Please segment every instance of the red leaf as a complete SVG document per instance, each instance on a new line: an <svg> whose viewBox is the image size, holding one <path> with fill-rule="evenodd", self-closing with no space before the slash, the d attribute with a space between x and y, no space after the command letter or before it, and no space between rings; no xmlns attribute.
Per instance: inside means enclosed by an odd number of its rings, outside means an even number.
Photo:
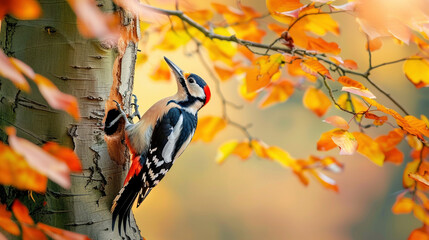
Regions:
<svg viewBox="0 0 429 240"><path fill-rule="evenodd" d="M12 206L12 210L15 216L20 223L23 224L33 225L34 223L33 219L30 217L29 212L26 206L22 204L19 200L15 199Z"/></svg>
<svg viewBox="0 0 429 240"><path fill-rule="evenodd" d="M74 151L68 148L60 146L60 145L54 142L47 142L43 147L43 149L58 159L66 163L71 171L76 172L81 172L82 168L80 160Z"/></svg>

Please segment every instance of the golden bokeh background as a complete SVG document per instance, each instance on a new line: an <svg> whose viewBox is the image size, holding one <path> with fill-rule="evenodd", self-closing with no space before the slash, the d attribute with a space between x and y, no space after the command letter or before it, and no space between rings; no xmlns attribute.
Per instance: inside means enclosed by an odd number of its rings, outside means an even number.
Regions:
<svg viewBox="0 0 429 240"><path fill-rule="evenodd" d="M402 171L405 165L397 166L390 164L380 167L360 155L348 156L338 156L338 149L327 152L317 152L316 143L321 133L332 128L302 105L303 90L296 90L293 96L286 102L264 110L257 109L257 103L246 103L238 95L237 87L240 79L232 79L220 87L228 99L245 106L242 110L228 108L229 117L245 125L252 123L251 134L271 145L278 145L297 158L306 158L309 154L332 155L346 165L341 174L327 174L337 181L340 190L338 194L323 187L313 178L308 187L303 186L292 172L276 163L252 157L245 162L231 156L221 167L214 162L217 149L222 142L232 139L244 139L244 134L232 127L227 127L209 144L198 142L190 145L164 179L150 194L141 206L133 210L143 236L147 239L205 240L226 239L242 240L261 239L295 239L304 240L321 239L338 240L361 239L406 239L411 231L422 225L411 215L395 216L390 210L398 191L402 190ZM161 98L174 94L176 90L176 82L154 82L148 77L164 55L186 71L193 72L204 78L212 88L212 101L200 111L199 116L212 115L221 116L221 104L212 80L197 56L185 56L184 50L173 52L162 52L148 47L149 60L136 68L134 91L139 98L140 112L144 111ZM428 112L428 93L426 89L418 90L406 79L402 71L402 62L374 70L371 78L416 116ZM344 59L353 59L358 63L360 72L368 66L368 57L365 47L365 38L354 18L346 14L338 14L332 17L339 22L341 36L327 36L325 40L337 42L342 49L340 56ZM398 59L418 52L414 46L399 45L390 39L385 39L382 49L373 53L373 60L375 64ZM262 13L266 13L265 1L245 0L243 4L252 6ZM197 9L210 8L209 2L193 1L188 0L184 3ZM394 107L374 89L370 88L381 103L389 107ZM388 126L366 132L371 136L390 131ZM332 107L325 116L338 115L351 118ZM259 21L262 27L273 21L269 16ZM218 2L237 7L237 2L224 0ZM275 39L275 35L267 35L264 40L269 42ZM408 148L402 143L408 162ZM352 125L352 132L358 129Z"/></svg>

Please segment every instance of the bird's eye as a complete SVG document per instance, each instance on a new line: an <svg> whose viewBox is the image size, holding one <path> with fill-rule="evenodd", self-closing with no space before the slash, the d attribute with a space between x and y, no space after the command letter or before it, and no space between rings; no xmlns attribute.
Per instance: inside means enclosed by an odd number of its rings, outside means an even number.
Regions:
<svg viewBox="0 0 429 240"><path fill-rule="evenodd" d="M188 79L189 83L194 83L194 79L193 78L189 78L191 79Z"/></svg>

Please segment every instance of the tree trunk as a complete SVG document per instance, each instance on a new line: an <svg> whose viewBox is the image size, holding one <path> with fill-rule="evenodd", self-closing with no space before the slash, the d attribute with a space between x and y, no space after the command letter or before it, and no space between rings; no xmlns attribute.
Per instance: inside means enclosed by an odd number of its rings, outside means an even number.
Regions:
<svg viewBox="0 0 429 240"><path fill-rule="evenodd" d="M125 102L125 106L129 106L137 48L136 44L130 43L121 49L113 49L95 40L85 39L78 33L75 15L66 1L60 0L45 0L41 2L43 13L41 18L30 21L17 20L7 16L1 24L0 44L5 54L18 58L32 67L34 71L50 79L61 91L75 96L78 100L82 119L77 123L65 112L53 110L41 96L35 84L31 82L31 93L27 94L18 90L6 79L0 79L0 126L14 125L17 129L18 135L40 145L47 141L54 141L73 149L81 159L83 170L82 174L71 174L72 186L70 190L63 189L50 181L46 195L36 195L36 203L32 202L25 193L1 186L0 197L6 197L9 204L14 197L19 197L28 206L33 217L38 221L61 228L88 235L91 239L120 239L117 226L112 232L110 210L112 202L122 185L126 172L126 166L118 164L110 159L103 136L103 121L106 103L110 97ZM140 232L132 216L131 227L122 237L128 239L141 239ZM98 5L104 12L112 12L116 9L111 0L99 0ZM136 31L136 19L122 16L122 24L128 25L133 24ZM126 149L119 140L121 152L126 157ZM2 131L0 135L3 142L6 138ZM115 63L116 69L112 78L112 70ZM113 79L117 77L114 87L112 87Z"/></svg>

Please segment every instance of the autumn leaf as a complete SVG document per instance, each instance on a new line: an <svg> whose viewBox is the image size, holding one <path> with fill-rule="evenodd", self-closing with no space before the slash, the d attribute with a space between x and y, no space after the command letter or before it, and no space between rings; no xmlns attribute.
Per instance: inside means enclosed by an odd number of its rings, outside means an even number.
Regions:
<svg viewBox="0 0 429 240"><path fill-rule="evenodd" d="M343 118L339 116L331 116L322 121L332 125L333 126L337 128L343 129L344 130L348 130L349 128L348 122Z"/></svg>
<svg viewBox="0 0 429 240"><path fill-rule="evenodd" d="M218 150L217 155L215 159L218 164L222 164L228 156L230 156L234 150L237 146L239 142L236 140L231 140L221 145Z"/></svg>
<svg viewBox="0 0 429 240"><path fill-rule="evenodd" d="M262 158L269 158L267 151L267 149L270 147L267 144L259 140L252 139L251 142L251 146L254 151L256 155Z"/></svg>
<svg viewBox="0 0 429 240"><path fill-rule="evenodd" d="M12 210L17 220L22 224L24 224L33 225L34 223L33 219L30 217L29 212L26 206L22 204L19 200L15 199L12 205Z"/></svg>
<svg viewBox="0 0 429 240"><path fill-rule="evenodd" d="M327 77L332 80L333 80L332 76L330 74L328 69L321 64L318 60L311 58L309 59L307 59L302 62L302 69L308 73L313 75L316 76L319 74L323 76Z"/></svg>
<svg viewBox="0 0 429 240"><path fill-rule="evenodd" d="M248 92L254 92L259 90L268 85L274 76L279 73L279 69L281 65L285 62L282 54L275 54L268 56L263 56L258 58L255 63L255 66L249 69L246 74L246 84Z"/></svg>
<svg viewBox="0 0 429 240"><path fill-rule="evenodd" d="M305 107L313 112L318 116L320 117L324 115L330 107L331 106L331 102L329 98L319 89L317 89L312 86L311 86L305 91L303 99L303 103Z"/></svg>
<svg viewBox="0 0 429 240"><path fill-rule="evenodd" d="M222 81L226 81L230 79L235 73L236 72L232 69L225 68L215 64L214 67L214 69L219 77Z"/></svg>
<svg viewBox="0 0 429 240"><path fill-rule="evenodd" d="M410 173L408 174L409 178L410 178L427 186L429 186L429 181L428 176L427 174L421 175L417 173Z"/></svg>
<svg viewBox="0 0 429 240"><path fill-rule="evenodd" d="M392 207L392 212L395 214L404 214L411 213L414 207L414 202L412 199L404 197L400 197L396 199L396 201Z"/></svg>
<svg viewBox="0 0 429 240"><path fill-rule="evenodd" d="M0 8L0 20L2 20L5 14L8 13L12 14L15 17L22 20L29 20L38 18L41 14L42 13L41 8L37 0L7 0L6 1L2 1Z"/></svg>
<svg viewBox="0 0 429 240"><path fill-rule="evenodd" d="M377 38L376 38L369 40L370 41L366 43L366 49L371 51L372 52L377 50L381 48L382 46L382 41L380 37L379 37Z"/></svg>
<svg viewBox="0 0 429 240"><path fill-rule="evenodd" d="M20 225L22 226L22 230L23 240L48 240L45 234L40 230L34 227L32 227L25 225Z"/></svg>
<svg viewBox="0 0 429 240"><path fill-rule="evenodd" d="M17 224L11 219L12 215L12 213L8 211L7 211L6 207L8 207L4 204L0 204L0 227L9 233L13 235L17 236L20 234L20 230Z"/></svg>
<svg viewBox="0 0 429 240"><path fill-rule="evenodd" d="M211 142L216 135L218 133L226 127L227 123L228 122L224 119L219 117L213 116L206 116L198 119L198 124L192 141L196 141L201 140L206 143Z"/></svg>
<svg viewBox="0 0 429 240"><path fill-rule="evenodd" d="M252 150L252 149L249 142L247 141L241 141L243 142L239 142L235 148L232 153L233 154L237 156L242 160L246 160L251 156Z"/></svg>
<svg viewBox="0 0 429 240"><path fill-rule="evenodd" d="M359 98L351 95L349 101L349 97L347 93L344 93L338 97L337 102L341 107L349 111L353 111L358 114L357 115L355 120L360 121L362 117L362 113L367 112L368 108L366 104Z"/></svg>
<svg viewBox="0 0 429 240"><path fill-rule="evenodd" d="M317 77L303 70L301 66L302 60L302 59L294 57L293 57L289 60L291 61L287 61L288 64L286 65L287 67L288 73L292 76L302 76L309 80L311 82L315 82L317 79Z"/></svg>
<svg viewBox="0 0 429 240"><path fill-rule="evenodd" d="M328 151L336 147L337 145L333 142L332 137L335 134L333 133L339 129L334 129L324 133L323 132L319 139L317 143L317 150L320 151Z"/></svg>
<svg viewBox="0 0 429 240"><path fill-rule="evenodd" d="M80 116L77 100L74 96L61 92L50 80L38 74L36 74L33 80L37 84L40 91L43 96L48 103L52 108L65 111L75 118L77 120L79 120Z"/></svg>
<svg viewBox="0 0 429 240"><path fill-rule="evenodd" d="M51 238L55 240L89 240L91 239L87 236L82 234L72 232L58 228L54 227L41 223L37 223L37 228L41 230L47 235Z"/></svg>
<svg viewBox="0 0 429 240"><path fill-rule="evenodd" d="M266 108L271 106L275 104L287 101L294 91L294 84L287 80L281 80L283 81L278 81L274 83L267 89L268 93L265 97L261 102L260 104L260 108Z"/></svg>
<svg viewBox="0 0 429 240"><path fill-rule="evenodd" d="M365 115L364 113L365 118L374 120L373 123L374 125L379 126L383 125L388 119L388 117L386 116L381 116L381 117L369 112L365 112Z"/></svg>
<svg viewBox="0 0 429 240"><path fill-rule="evenodd" d="M334 131L332 136L331 137L332 141L340 148L340 155L353 155L358 147L358 142L355 137L354 135L347 131L340 129L336 130L338 131Z"/></svg>
<svg viewBox="0 0 429 240"><path fill-rule="evenodd" d="M417 159L407 163L403 173L403 187L406 188L410 188L414 186L415 185L415 181L411 178L409 176L410 173L414 173L418 171L417 170L420 161Z"/></svg>
<svg viewBox="0 0 429 240"><path fill-rule="evenodd" d="M187 33L185 29L177 29L173 30L168 30L163 36L162 40L154 47L157 49L169 51L172 51L178 49L178 48L183 46L190 42L191 38Z"/></svg>
<svg viewBox="0 0 429 240"><path fill-rule="evenodd" d="M14 151L8 146L0 142L0 184L5 185L12 185L17 188L23 190L29 190L37 192L44 193L46 189L47 183L47 177L41 174L37 171L30 167L26 160L19 154Z"/></svg>
<svg viewBox="0 0 429 240"><path fill-rule="evenodd" d="M376 98L374 94L367 89L364 85L359 82L352 79L346 76L341 76L337 81L343 85L342 91L350 92L351 93L361 96L371 98Z"/></svg>
<svg viewBox="0 0 429 240"><path fill-rule="evenodd" d="M296 10L302 7L304 5L298 0L290 0L286 1L276 0L266 0L266 5L269 11L273 18L280 22L287 24L291 23L292 17L288 15L286 15L283 13L295 10Z"/></svg>
<svg viewBox="0 0 429 240"><path fill-rule="evenodd" d="M376 138L375 140L378 144L383 152L385 156L385 162L391 162L397 164L399 164L403 162L404 156L402 152L396 147L402 140L404 137L404 131L398 128L396 128L388 133L387 135L383 135Z"/></svg>
<svg viewBox="0 0 429 240"><path fill-rule="evenodd" d="M337 43L333 42L327 42L323 39L319 37L318 38L314 38L309 36L307 38L307 49L317 51L323 53L330 53L336 55L338 55L341 51Z"/></svg>
<svg viewBox="0 0 429 240"><path fill-rule="evenodd" d="M411 233L408 238L408 240L429 240L428 226L425 223L424 226L420 228L414 229Z"/></svg>
<svg viewBox="0 0 429 240"><path fill-rule="evenodd" d="M227 41L223 41L218 39L208 39L204 37L203 41L202 43L206 50L208 50L209 56L211 60L216 61L220 61L230 66L234 65L233 57L237 54L238 50L236 42ZM236 34L232 28L224 28L218 27L213 30L213 33L225 36L231 36Z"/></svg>
<svg viewBox="0 0 429 240"><path fill-rule="evenodd" d="M342 63L343 66L349 69L354 70L358 69L358 66L356 62L352 60L348 59L346 59L345 58L344 63Z"/></svg>
<svg viewBox="0 0 429 240"><path fill-rule="evenodd" d="M260 92L250 92L247 90L247 86L244 81L240 84L240 85L238 90L241 97L247 101L250 102L254 101L254 99L258 96Z"/></svg>
<svg viewBox="0 0 429 240"><path fill-rule="evenodd" d="M266 152L269 158L281 164L282 166L287 167L291 167L293 171L298 171L298 172L302 170L301 168L296 162L294 158L292 158L290 154L281 148L276 146L271 146L266 149Z"/></svg>
<svg viewBox="0 0 429 240"><path fill-rule="evenodd" d="M11 147L15 151L25 157L25 158L29 165L55 182L64 188L70 188L71 185L68 166L63 162L58 160L34 144L25 139L16 136L16 131L13 127L9 127L5 130L9 136L8 140Z"/></svg>
<svg viewBox="0 0 429 240"><path fill-rule="evenodd" d="M152 79L155 81L170 81L171 79L171 71L166 61L162 60L161 60L159 64L150 75L151 79Z"/></svg>
<svg viewBox="0 0 429 240"><path fill-rule="evenodd" d="M68 148L60 146L60 145L54 142L47 142L49 143L44 144L42 148L49 153L58 159L66 163L70 170L70 171L75 172L81 172L82 168L80 160L74 151Z"/></svg>
<svg viewBox="0 0 429 240"><path fill-rule="evenodd" d="M28 83L20 72L14 65L6 55L1 51L0 52L0 76L10 79L14 85L18 88L27 92L31 91L30 90L30 87Z"/></svg>
<svg viewBox="0 0 429 240"><path fill-rule="evenodd" d="M410 59L406 60L403 66L403 70L408 80L412 82L415 86L415 87L420 88L429 86L429 61L426 59L422 58L418 56L411 56Z"/></svg>
<svg viewBox="0 0 429 240"><path fill-rule="evenodd" d="M352 132L353 135L356 139L358 143L358 147L357 150L358 152L366 157L376 164L376 165L381 166L383 165L385 156L378 143L372 139L372 138L365 134L360 132Z"/></svg>
<svg viewBox="0 0 429 240"><path fill-rule="evenodd" d="M314 169L310 169L308 170L322 185L322 186L328 189L332 190L336 192L339 192L339 188L335 181L335 180L322 173L321 172Z"/></svg>

